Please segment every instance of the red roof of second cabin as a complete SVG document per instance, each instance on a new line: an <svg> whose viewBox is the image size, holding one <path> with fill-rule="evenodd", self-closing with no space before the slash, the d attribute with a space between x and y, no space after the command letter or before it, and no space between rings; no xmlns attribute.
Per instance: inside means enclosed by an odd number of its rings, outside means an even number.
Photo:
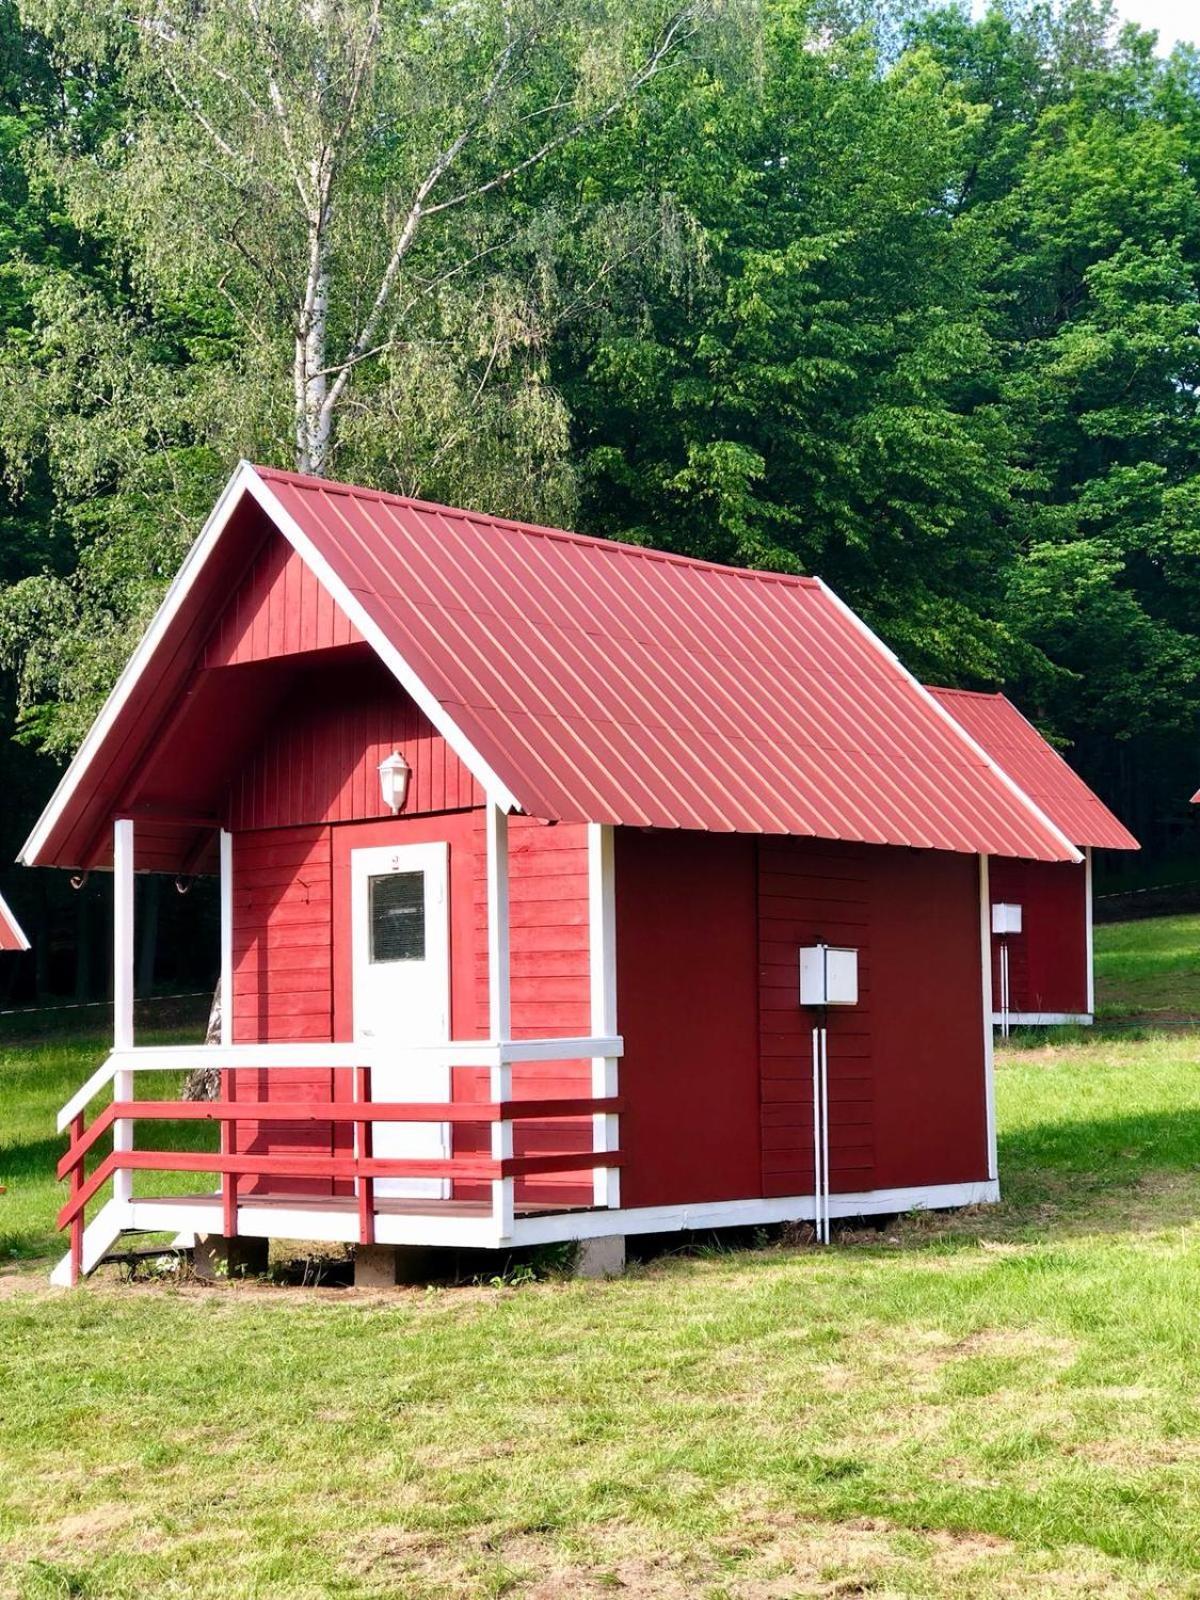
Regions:
<svg viewBox="0 0 1200 1600"><path fill-rule="evenodd" d="M1069 842L849 609L817 579L743 570L242 464L22 854L30 865L100 860L106 819L119 812L167 698L224 592L238 561L249 562L269 522L286 538L495 801L543 819L652 827L787 834L1052 860L1077 858Z"/></svg>
<svg viewBox="0 0 1200 1600"><path fill-rule="evenodd" d="M1076 846L1117 849L1138 849L1138 841L1033 725L1004 694L936 688L931 691L975 739Z"/></svg>

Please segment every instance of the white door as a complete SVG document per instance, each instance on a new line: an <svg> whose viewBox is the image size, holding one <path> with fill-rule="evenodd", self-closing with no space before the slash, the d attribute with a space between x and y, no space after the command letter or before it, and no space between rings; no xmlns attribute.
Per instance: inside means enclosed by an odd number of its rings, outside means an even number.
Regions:
<svg viewBox="0 0 1200 1600"><path fill-rule="evenodd" d="M445 842L364 848L351 850L353 1010L354 1039L378 1045L372 1076L372 1098L378 1101L450 1101L450 1066L389 1064L388 1045L440 1043L449 1040L449 957L448 848ZM374 1154L380 1157L447 1159L450 1154L449 1124L377 1122L374 1126ZM376 1195L411 1198L446 1198L450 1192L449 1180L437 1178L377 1178Z"/></svg>

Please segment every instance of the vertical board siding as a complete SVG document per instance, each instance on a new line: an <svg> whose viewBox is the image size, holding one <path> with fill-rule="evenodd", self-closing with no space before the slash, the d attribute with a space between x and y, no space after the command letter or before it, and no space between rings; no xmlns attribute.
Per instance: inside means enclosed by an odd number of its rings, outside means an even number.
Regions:
<svg viewBox="0 0 1200 1600"><path fill-rule="evenodd" d="M309 826L235 835L233 843L233 1039L235 1043L328 1041L332 1038L331 885L330 829L325 826ZM248 1120L234 1125L234 1149L242 1153L332 1153L335 1147L332 1124L301 1125ZM331 1071L298 1070L277 1072L240 1071L235 1074L235 1094L242 1098L329 1099L334 1088ZM330 1193L329 1179L243 1179L244 1192Z"/></svg>
<svg viewBox="0 0 1200 1600"><path fill-rule="evenodd" d="M1018 1012L1086 1014L1088 1000L1086 870L1083 864L1038 862L992 857L989 866L991 903L1015 903L1022 906L1022 933L1008 936L1011 1009ZM993 1005L1000 1010L999 938L992 935Z"/></svg>
<svg viewBox="0 0 1200 1600"><path fill-rule="evenodd" d="M225 605L204 646L202 662L205 667L237 665L295 653L339 647L361 641L361 636L286 539L274 531L266 540L250 568Z"/></svg>
<svg viewBox="0 0 1200 1600"><path fill-rule="evenodd" d="M811 1013L799 1007L798 950L817 941L859 950L859 1004L853 1010L829 1011L830 1185L834 1191L851 1192L874 1187L873 1031L871 977L871 918L866 847L780 837L761 841L758 848L759 1007L763 1192L768 1196L810 1193L814 1182Z"/></svg>
<svg viewBox="0 0 1200 1600"><path fill-rule="evenodd" d="M625 1041L619 1084L625 1107L620 1119L622 1205L643 1206L753 1197L763 1194L760 1119L755 840L746 836L681 831L652 833L622 828L615 835L618 1027Z"/></svg>
<svg viewBox="0 0 1200 1600"><path fill-rule="evenodd" d="M473 777L420 710L374 659L333 663L299 683L280 708L256 750L230 784L226 805L230 831L303 825L316 821L349 822L390 815L382 800L377 768L381 760L398 748L412 768L403 815L412 816L475 807L482 803L482 793Z"/></svg>
<svg viewBox="0 0 1200 1600"><path fill-rule="evenodd" d="M875 1186L885 1188L985 1180L988 1175L987 1096L978 860L967 855L915 850L869 848L872 934L873 1075L876 1130Z"/></svg>

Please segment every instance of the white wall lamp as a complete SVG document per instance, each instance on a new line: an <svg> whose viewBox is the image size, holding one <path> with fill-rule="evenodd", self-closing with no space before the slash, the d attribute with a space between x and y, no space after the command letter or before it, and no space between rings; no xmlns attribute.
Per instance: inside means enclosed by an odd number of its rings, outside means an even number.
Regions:
<svg viewBox="0 0 1200 1600"><path fill-rule="evenodd" d="M380 763L378 768L383 804L388 807L393 815L397 815L403 808L407 793L411 769L401 752L394 751Z"/></svg>

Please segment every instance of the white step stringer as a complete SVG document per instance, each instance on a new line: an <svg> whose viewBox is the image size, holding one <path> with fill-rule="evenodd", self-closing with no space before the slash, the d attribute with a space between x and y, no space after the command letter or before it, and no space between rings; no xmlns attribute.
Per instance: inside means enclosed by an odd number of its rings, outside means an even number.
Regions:
<svg viewBox="0 0 1200 1600"><path fill-rule="evenodd" d="M130 1222L128 1203L121 1199L111 1198L84 1229L82 1241L81 1276L85 1276L94 1270ZM63 1287L72 1287L72 1271L71 1254L69 1250L51 1272L51 1283Z"/></svg>

